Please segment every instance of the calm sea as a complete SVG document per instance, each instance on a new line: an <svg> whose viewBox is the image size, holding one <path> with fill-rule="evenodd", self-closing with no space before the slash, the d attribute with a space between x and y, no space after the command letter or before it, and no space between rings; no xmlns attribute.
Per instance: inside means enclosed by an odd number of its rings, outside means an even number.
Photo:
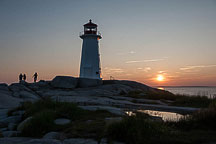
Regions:
<svg viewBox="0 0 216 144"><path fill-rule="evenodd" d="M179 94L192 95L190 96L196 95L203 96L207 96L211 98L216 97L216 87L207 87L197 86L199 87L193 86L184 86L180 87L164 86L160 86L162 87L157 87L157 88L166 90L175 94Z"/></svg>

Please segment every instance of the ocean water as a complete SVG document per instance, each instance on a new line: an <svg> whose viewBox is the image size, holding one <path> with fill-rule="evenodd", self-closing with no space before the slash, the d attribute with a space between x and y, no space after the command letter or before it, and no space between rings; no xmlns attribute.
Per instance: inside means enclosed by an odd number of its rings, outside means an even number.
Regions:
<svg viewBox="0 0 216 144"><path fill-rule="evenodd" d="M211 98L216 97L216 87L205 87L199 86L197 87L193 86L195 87L189 86L177 87L167 86L164 86L160 87L156 87L160 89L166 90L175 94L181 94L193 96L195 95L202 96L207 96Z"/></svg>

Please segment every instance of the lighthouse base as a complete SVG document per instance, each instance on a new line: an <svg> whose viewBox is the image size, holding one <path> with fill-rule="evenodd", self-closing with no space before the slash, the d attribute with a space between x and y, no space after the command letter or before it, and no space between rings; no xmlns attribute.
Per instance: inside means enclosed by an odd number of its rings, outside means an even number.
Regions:
<svg viewBox="0 0 216 144"><path fill-rule="evenodd" d="M102 79L97 79L83 78L79 78L78 81L78 87L82 88L93 87L98 86L103 84L103 83Z"/></svg>

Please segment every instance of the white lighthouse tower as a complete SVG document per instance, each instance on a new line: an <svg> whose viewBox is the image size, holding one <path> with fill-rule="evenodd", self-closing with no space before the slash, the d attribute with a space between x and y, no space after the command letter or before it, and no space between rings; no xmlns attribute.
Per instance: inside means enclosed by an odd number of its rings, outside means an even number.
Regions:
<svg viewBox="0 0 216 144"><path fill-rule="evenodd" d="M84 32L80 34L80 38L84 39L83 40L82 49L81 61L80 68L80 77L83 78L98 79L102 79L101 74L100 60L99 49L99 40L102 38L99 32L97 32L97 24L92 23L91 19L90 21L89 19L89 23L85 24L84 27Z"/></svg>

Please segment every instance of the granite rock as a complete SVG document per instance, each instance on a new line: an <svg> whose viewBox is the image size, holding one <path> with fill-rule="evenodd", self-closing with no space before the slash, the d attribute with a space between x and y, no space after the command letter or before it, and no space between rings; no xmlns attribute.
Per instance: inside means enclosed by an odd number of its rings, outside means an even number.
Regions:
<svg viewBox="0 0 216 144"><path fill-rule="evenodd" d="M76 88L77 84L77 79L73 77L67 76L57 76L50 82L52 83L50 83L52 87L56 88L67 89L72 89Z"/></svg>

